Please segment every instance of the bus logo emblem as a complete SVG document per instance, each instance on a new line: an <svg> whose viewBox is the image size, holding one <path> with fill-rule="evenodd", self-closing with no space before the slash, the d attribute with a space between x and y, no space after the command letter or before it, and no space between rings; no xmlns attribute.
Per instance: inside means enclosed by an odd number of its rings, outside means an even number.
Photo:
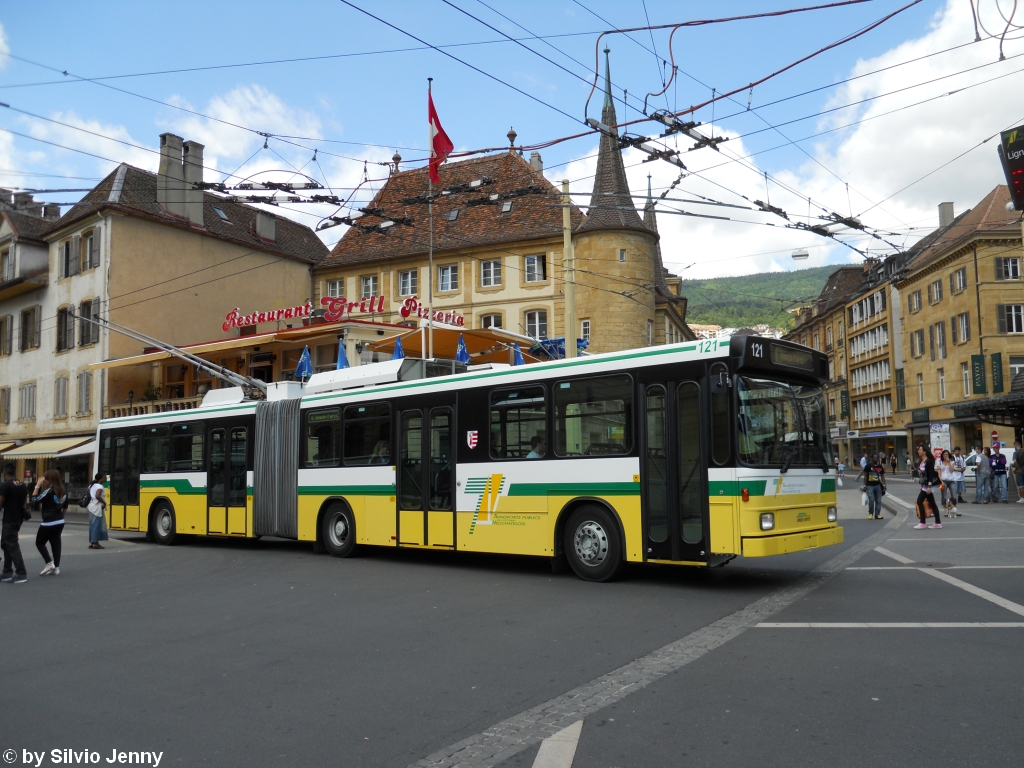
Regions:
<svg viewBox="0 0 1024 768"><path fill-rule="evenodd" d="M471 430L467 432L467 444L470 449L475 449L478 444L478 430Z"/></svg>
<svg viewBox="0 0 1024 768"><path fill-rule="evenodd" d="M470 527L469 533L473 534L477 525L492 525L492 514L496 511L501 493L505 489L506 479L503 473L496 473L485 477L468 478L466 485L466 493L470 495L479 495L479 500L474 511L474 515Z"/></svg>

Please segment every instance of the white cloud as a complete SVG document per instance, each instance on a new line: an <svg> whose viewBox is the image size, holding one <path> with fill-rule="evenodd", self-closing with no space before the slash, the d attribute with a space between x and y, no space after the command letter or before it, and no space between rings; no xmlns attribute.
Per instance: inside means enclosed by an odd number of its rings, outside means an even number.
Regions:
<svg viewBox="0 0 1024 768"><path fill-rule="evenodd" d="M8 61L8 55L10 50L6 35L6 32L0 23L0 70L4 69Z"/></svg>
<svg viewBox="0 0 1024 768"><path fill-rule="evenodd" d="M104 123L98 120L83 118L73 111L50 113L52 118L68 125L61 125L32 118L22 118L31 136L67 147L72 147L99 157L90 160L80 153L74 153L68 150L47 145L38 145L46 154L48 164L54 166L62 162L69 162L74 155L78 164L84 159L104 175L112 169L111 163L98 158L107 158L115 162L126 162L155 172L158 165L158 156L155 152L144 149L146 142L135 139L123 125Z"/></svg>

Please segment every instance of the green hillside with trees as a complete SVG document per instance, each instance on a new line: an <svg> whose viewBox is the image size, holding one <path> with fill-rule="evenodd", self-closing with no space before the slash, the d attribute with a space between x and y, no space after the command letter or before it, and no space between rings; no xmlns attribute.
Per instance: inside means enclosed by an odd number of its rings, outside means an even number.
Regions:
<svg viewBox="0 0 1024 768"><path fill-rule="evenodd" d="M774 327L791 327L793 316L786 309L807 304L817 297L827 278L839 265L831 265L789 272L769 272L733 277L682 281L681 293L688 298L687 321L693 324L713 324L729 327L751 326L764 323Z"/></svg>

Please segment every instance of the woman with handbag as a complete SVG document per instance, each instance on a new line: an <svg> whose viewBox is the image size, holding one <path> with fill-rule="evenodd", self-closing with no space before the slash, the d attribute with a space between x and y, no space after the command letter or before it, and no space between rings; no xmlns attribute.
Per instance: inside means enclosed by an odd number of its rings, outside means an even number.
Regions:
<svg viewBox="0 0 1024 768"><path fill-rule="evenodd" d="M950 508L955 504L956 498L954 479L955 468L953 463L952 456L949 450L943 449L937 470L941 481L940 490L942 508L946 510L946 516L951 518Z"/></svg>
<svg viewBox="0 0 1024 768"><path fill-rule="evenodd" d="M916 502L917 512L921 521L913 528L917 529L932 528L942 528L940 513L932 491L933 486L942 485L935 469L935 460L932 454L922 446L918 446L917 450L919 463L918 468L922 481L921 490ZM934 515L935 523L926 525L926 520L929 514Z"/></svg>
<svg viewBox="0 0 1024 768"><path fill-rule="evenodd" d="M45 561L45 565L40 575L59 575L59 570L61 555L61 535L65 524L64 511L69 504L59 471L51 469L46 471L36 486L31 500L39 503L42 517L36 536L36 546ZM52 560L46 546L48 542L53 552Z"/></svg>

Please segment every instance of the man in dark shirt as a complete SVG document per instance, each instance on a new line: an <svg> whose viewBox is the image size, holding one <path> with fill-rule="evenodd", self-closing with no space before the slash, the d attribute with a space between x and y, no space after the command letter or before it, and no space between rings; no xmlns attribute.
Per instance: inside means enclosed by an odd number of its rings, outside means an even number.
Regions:
<svg viewBox="0 0 1024 768"><path fill-rule="evenodd" d="M20 548L18 536L22 524L29 515L26 505L28 487L15 481L15 464L8 464L4 467L3 480L0 484L0 507L2 507L2 524L0 524L0 546L4 555L2 576L0 582L13 583L25 583L27 579L27 571Z"/></svg>
<svg viewBox="0 0 1024 768"><path fill-rule="evenodd" d="M989 462L992 470L993 494L993 503L998 502L1007 503L1007 463L1006 456L1000 453L1000 445L997 441L992 448L992 455Z"/></svg>

